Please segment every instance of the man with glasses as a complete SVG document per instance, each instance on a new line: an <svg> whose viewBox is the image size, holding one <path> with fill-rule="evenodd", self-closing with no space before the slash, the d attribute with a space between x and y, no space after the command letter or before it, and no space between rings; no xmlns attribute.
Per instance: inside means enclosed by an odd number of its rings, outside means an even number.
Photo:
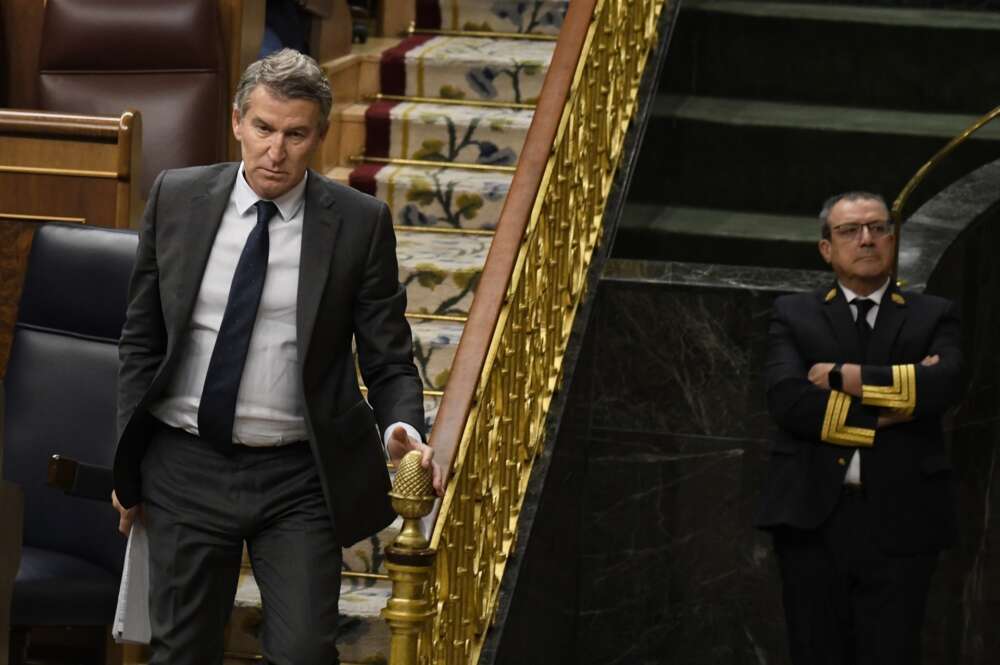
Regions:
<svg viewBox="0 0 1000 665"><path fill-rule="evenodd" d="M770 457L768 476L755 518L756 526L771 531L780 572L792 662L798 665L891 664L914 665L920 662L920 636L929 585L939 551L957 540L953 481L941 425L942 414L960 398L960 329L955 305L941 298L900 291L891 278L897 239L883 198L867 192L850 192L830 198L822 207L820 253L836 274L836 284L820 291L777 298L769 328L769 346L765 375L769 409L778 426Z"/></svg>

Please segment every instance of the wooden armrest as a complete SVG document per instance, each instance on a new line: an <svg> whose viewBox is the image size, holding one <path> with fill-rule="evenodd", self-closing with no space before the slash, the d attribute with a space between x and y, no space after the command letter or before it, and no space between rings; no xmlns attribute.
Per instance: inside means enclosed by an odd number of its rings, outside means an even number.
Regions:
<svg viewBox="0 0 1000 665"><path fill-rule="evenodd" d="M53 455L50 459L48 465L48 486L61 490L71 496L105 502L109 502L113 488L113 476L112 469L108 467L87 464L58 455Z"/></svg>

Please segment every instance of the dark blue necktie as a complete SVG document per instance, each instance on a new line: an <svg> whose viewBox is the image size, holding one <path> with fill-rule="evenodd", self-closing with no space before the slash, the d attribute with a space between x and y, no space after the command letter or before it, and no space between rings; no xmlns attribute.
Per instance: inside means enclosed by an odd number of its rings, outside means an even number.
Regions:
<svg viewBox="0 0 1000 665"><path fill-rule="evenodd" d="M872 329L867 320L868 313L876 303L870 299L862 298L855 298L850 302L857 307L857 317L855 321L862 359L866 358L869 343L872 333Z"/></svg>
<svg viewBox="0 0 1000 665"><path fill-rule="evenodd" d="M235 270L223 318L209 364L201 397L198 415L199 436L214 443L226 446L232 444L236 402L244 366L266 275L269 250L268 222L278 209L272 201L257 201L257 223L249 235Z"/></svg>

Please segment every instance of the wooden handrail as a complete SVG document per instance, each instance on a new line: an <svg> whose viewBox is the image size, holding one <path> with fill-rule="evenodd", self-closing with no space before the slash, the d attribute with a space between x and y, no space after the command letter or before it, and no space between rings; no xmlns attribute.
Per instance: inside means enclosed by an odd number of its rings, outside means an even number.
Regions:
<svg viewBox="0 0 1000 665"><path fill-rule="evenodd" d="M543 85L541 93L496 230L449 376L447 387L436 417L429 445L434 447L436 460L446 469L450 469L475 397L475 393L508 290L518 254L551 152L596 5L596 0L574 0L569 5Z"/></svg>
<svg viewBox="0 0 1000 665"><path fill-rule="evenodd" d="M116 143L123 118L112 116L95 116L21 110L0 110L0 133L9 134L24 134L69 137L83 137L103 140L109 143Z"/></svg>

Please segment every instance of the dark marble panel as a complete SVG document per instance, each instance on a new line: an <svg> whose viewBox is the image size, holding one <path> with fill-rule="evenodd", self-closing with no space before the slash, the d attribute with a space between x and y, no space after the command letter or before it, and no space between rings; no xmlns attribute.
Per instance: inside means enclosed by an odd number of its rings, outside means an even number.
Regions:
<svg viewBox="0 0 1000 665"><path fill-rule="evenodd" d="M743 286L748 280L743 275L736 286L729 286L731 275L725 275L716 286L703 286L711 277L699 275L696 282L682 278L672 285L607 281L602 286L592 332L601 350L594 370L601 379L601 390L592 396L593 426L628 430L742 438L765 438L772 424L766 412L760 372L766 347L766 330L771 304L780 288L754 290ZM755 277L761 283L765 270L757 269Z"/></svg>
<svg viewBox="0 0 1000 665"><path fill-rule="evenodd" d="M602 278L604 283L653 284L665 284L675 286L697 286L713 288L735 288L756 291L784 293L822 287L831 284L832 277L829 271L821 271L734 265L619 259L613 259L607 262Z"/></svg>
<svg viewBox="0 0 1000 665"><path fill-rule="evenodd" d="M680 663L729 664L786 662L778 586L768 536L751 528L753 507L762 481L770 423L759 387L768 311L774 297L789 290L828 283L829 275L674 264L664 265L611 261L599 287L529 543L510 608L496 663Z"/></svg>
<svg viewBox="0 0 1000 665"><path fill-rule="evenodd" d="M767 537L751 529L749 515L758 484L747 458L759 458L764 444L743 439L681 436L595 428L589 445L589 466L581 556L580 635L585 637L574 662L590 664L675 663L714 665L781 661L784 644L777 587L773 584L774 568Z"/></svg>

